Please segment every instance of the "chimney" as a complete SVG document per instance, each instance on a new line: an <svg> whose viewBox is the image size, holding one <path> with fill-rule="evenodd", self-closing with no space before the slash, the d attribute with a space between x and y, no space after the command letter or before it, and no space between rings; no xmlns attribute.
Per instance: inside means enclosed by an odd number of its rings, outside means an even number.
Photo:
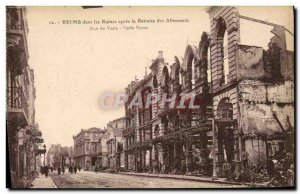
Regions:
<svg viewBox="0 0 300 194"><path fill-rule="evenodd" d="M158 58L161 58L162 60L163 56L163 51L159 51L158 54L159 52Z"/></svg>
<svg viewBox="0 0 300 194"><path fill-rule="evenodd" d="M145 76L143 77L147 77L147 68L149 67L145 67Z"/></svg>

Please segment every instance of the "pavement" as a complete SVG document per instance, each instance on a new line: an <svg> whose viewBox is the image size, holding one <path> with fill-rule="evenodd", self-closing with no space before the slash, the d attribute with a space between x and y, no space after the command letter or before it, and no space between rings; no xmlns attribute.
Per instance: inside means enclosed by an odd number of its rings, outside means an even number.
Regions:
<svg viewBox="0 0 300 194"><path fill-rule="evenodd" d="M219 183L223 184L242 185L246 185L250 186L252 184L248 183L244 183L229 181L226 180L226 178L217 178L202 176L181 175L165 174L161 174L143 173L125 172L118 172L118 174L123 174L137 176L149 177L164 178L175 179L184 180L197 181L204 182Z"/></svg>
<svg viewBox="0 0 300 194"><path fill-rule="evenodd" d="M75 174L70 174L66 173L63 175L59 175L55 172L49 174L55 184L59 188L88 188L92 189L101 188L138 188L142 189L151 188L241 188L248 187L250 186L242 185L229 184L221 182L205 182L197 180L178 179L173 177L166 177L150 176L130 174L111 173L99 172L97 173L89 171L82 171Z"/></svg>
<svg viewBox="0 0 300 194"><path fill-rule="evenodd" d="M34 180L32 183L33 186L29 188L35 188L33 189L42 188L57 188L53 181L51 177L49 175L46 179L45 175L43 175L39 174Z"/></svg>

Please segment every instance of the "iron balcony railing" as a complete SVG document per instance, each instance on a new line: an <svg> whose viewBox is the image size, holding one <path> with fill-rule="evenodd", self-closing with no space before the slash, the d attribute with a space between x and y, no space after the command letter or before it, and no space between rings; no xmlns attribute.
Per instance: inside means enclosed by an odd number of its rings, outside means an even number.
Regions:
<svg viewBox="0 0 300 194"><path fill-rule="evenodd" d="M8 87L7 90L7 108L10 109L23 109L26 115L27 117L28 115L28 108L26 99L24 94L22 90L22 88L18 87Z"/></svg>

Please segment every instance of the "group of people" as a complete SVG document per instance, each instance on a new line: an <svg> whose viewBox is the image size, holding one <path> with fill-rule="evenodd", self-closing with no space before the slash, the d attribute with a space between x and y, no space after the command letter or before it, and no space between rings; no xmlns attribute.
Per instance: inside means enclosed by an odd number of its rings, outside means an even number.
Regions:
<svg viewBox="0 0 300 194"><path fill-rule="evenodd" d="M41 166L41 174L44 174L47 178L49 174L49 171L53 172L54 170L55 172L56 168L46 166L42 167L44 166ZM81 171L81 167L79 166L77 166L71 165L68 170L68 173L71 174L75 173L76 174L79 170L79 172ZM63 165L62 167L58 167L57 169L58 175L65 174L65 168Z"/></svg>
<svg viewBox="0 0 300 194"><path fill-rule="evenodd" d="M81 170L80 166L70 166L69 169L69 174L71 174L75 173L76 175L77 171L80 171Z"/></svg>
<svg viewBox="0 0 300 194"><path fill-rule="evenodd" d="M68 173L71 174L75 173L76 174L78 170L80 172L81 171L81 167L79 166L78 166L74 165L76 166L72 165L70 167L69 165ZM59 166L58 171L58 175L65 174L65 169L63 165L61 169Z"/></svg>

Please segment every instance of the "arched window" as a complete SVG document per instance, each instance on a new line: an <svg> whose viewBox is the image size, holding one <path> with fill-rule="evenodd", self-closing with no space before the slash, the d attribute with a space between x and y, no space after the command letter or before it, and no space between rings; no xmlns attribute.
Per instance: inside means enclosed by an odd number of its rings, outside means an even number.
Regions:
<svg viewBox="0 0 300 194"><path fill-rule="evenodd" d="M218 23L217 38L217 42L220 46L222 53L221 51L222 57L222 65L221 69L222 71L222 75L220 83L220 85L223 85L228 83L228 76L229 70L228 51L228 33L226 23L224 19L223 18L219 18Z"/></svg>
<svg viewBox="0 0 300 194"><path fill-rule="evenodd" d="M183 67L183 75L181 76L185 77L183 79L183 85L184 89L188 89L189 90L194 88L195 84L195 73L194 60L197 49L197 47L196 46L188 45L185 51L184 60L182 65Z"/></svg>
<svg viewBox="0 0 300 194"><path fill-rule="evenodd" d="M223 70L224 84L227 84L228 82L229 65L228 56L228 33L226 29L225 31L223 41L223 50L222 48L223 52Z"/></svg>
<svg viewBox="0 0 300 194"><path fill-rule="evenodd" d="M193 64L193 60L189 61L192 63L191 65L192 71L191 84L192 82L192 89L194 89L195 85L195 80L196 78L195 73L196 73L194 64Z"/></svg>
<svg viewBox="0 0 300 194"><path fill-rule="evenodd" d="M168 95L169 89L168 87L169 77L168 69L165 65L162 72L162 79L161 84L163 93L167 93Z"/></svg>
<svg viewBox="0 0 300 194"><path fill-rule="evenodd" d="M210 47L208 47L207 56L207 82L210 83L211 83L211 68L210 53Z"/></svg>
<svg viewBox="0 0 300 194"><path fill-rule="evenodd" d="M204 32L203 31L201 38L201 40L199 44L199 48L198 59L195 65L197 65L198 72L198 79L196 80L196 84L199 83L208 84L206 83L210 82L210 50L209 45L210 47L210 42L208 33Z"/></svg>
<svg viewBox="0 0 300 194"><path fill-rule="evenodd" d="M194 77L195 77L194 75L195 71L193 63L194 57L193 51L192 53L191 51L187 57L189 57L185 60L187 60L186 64L187 62L187 83L185 84L189 85L190 83L190 88L193 89L195 85L195 81Z"/></svg>

